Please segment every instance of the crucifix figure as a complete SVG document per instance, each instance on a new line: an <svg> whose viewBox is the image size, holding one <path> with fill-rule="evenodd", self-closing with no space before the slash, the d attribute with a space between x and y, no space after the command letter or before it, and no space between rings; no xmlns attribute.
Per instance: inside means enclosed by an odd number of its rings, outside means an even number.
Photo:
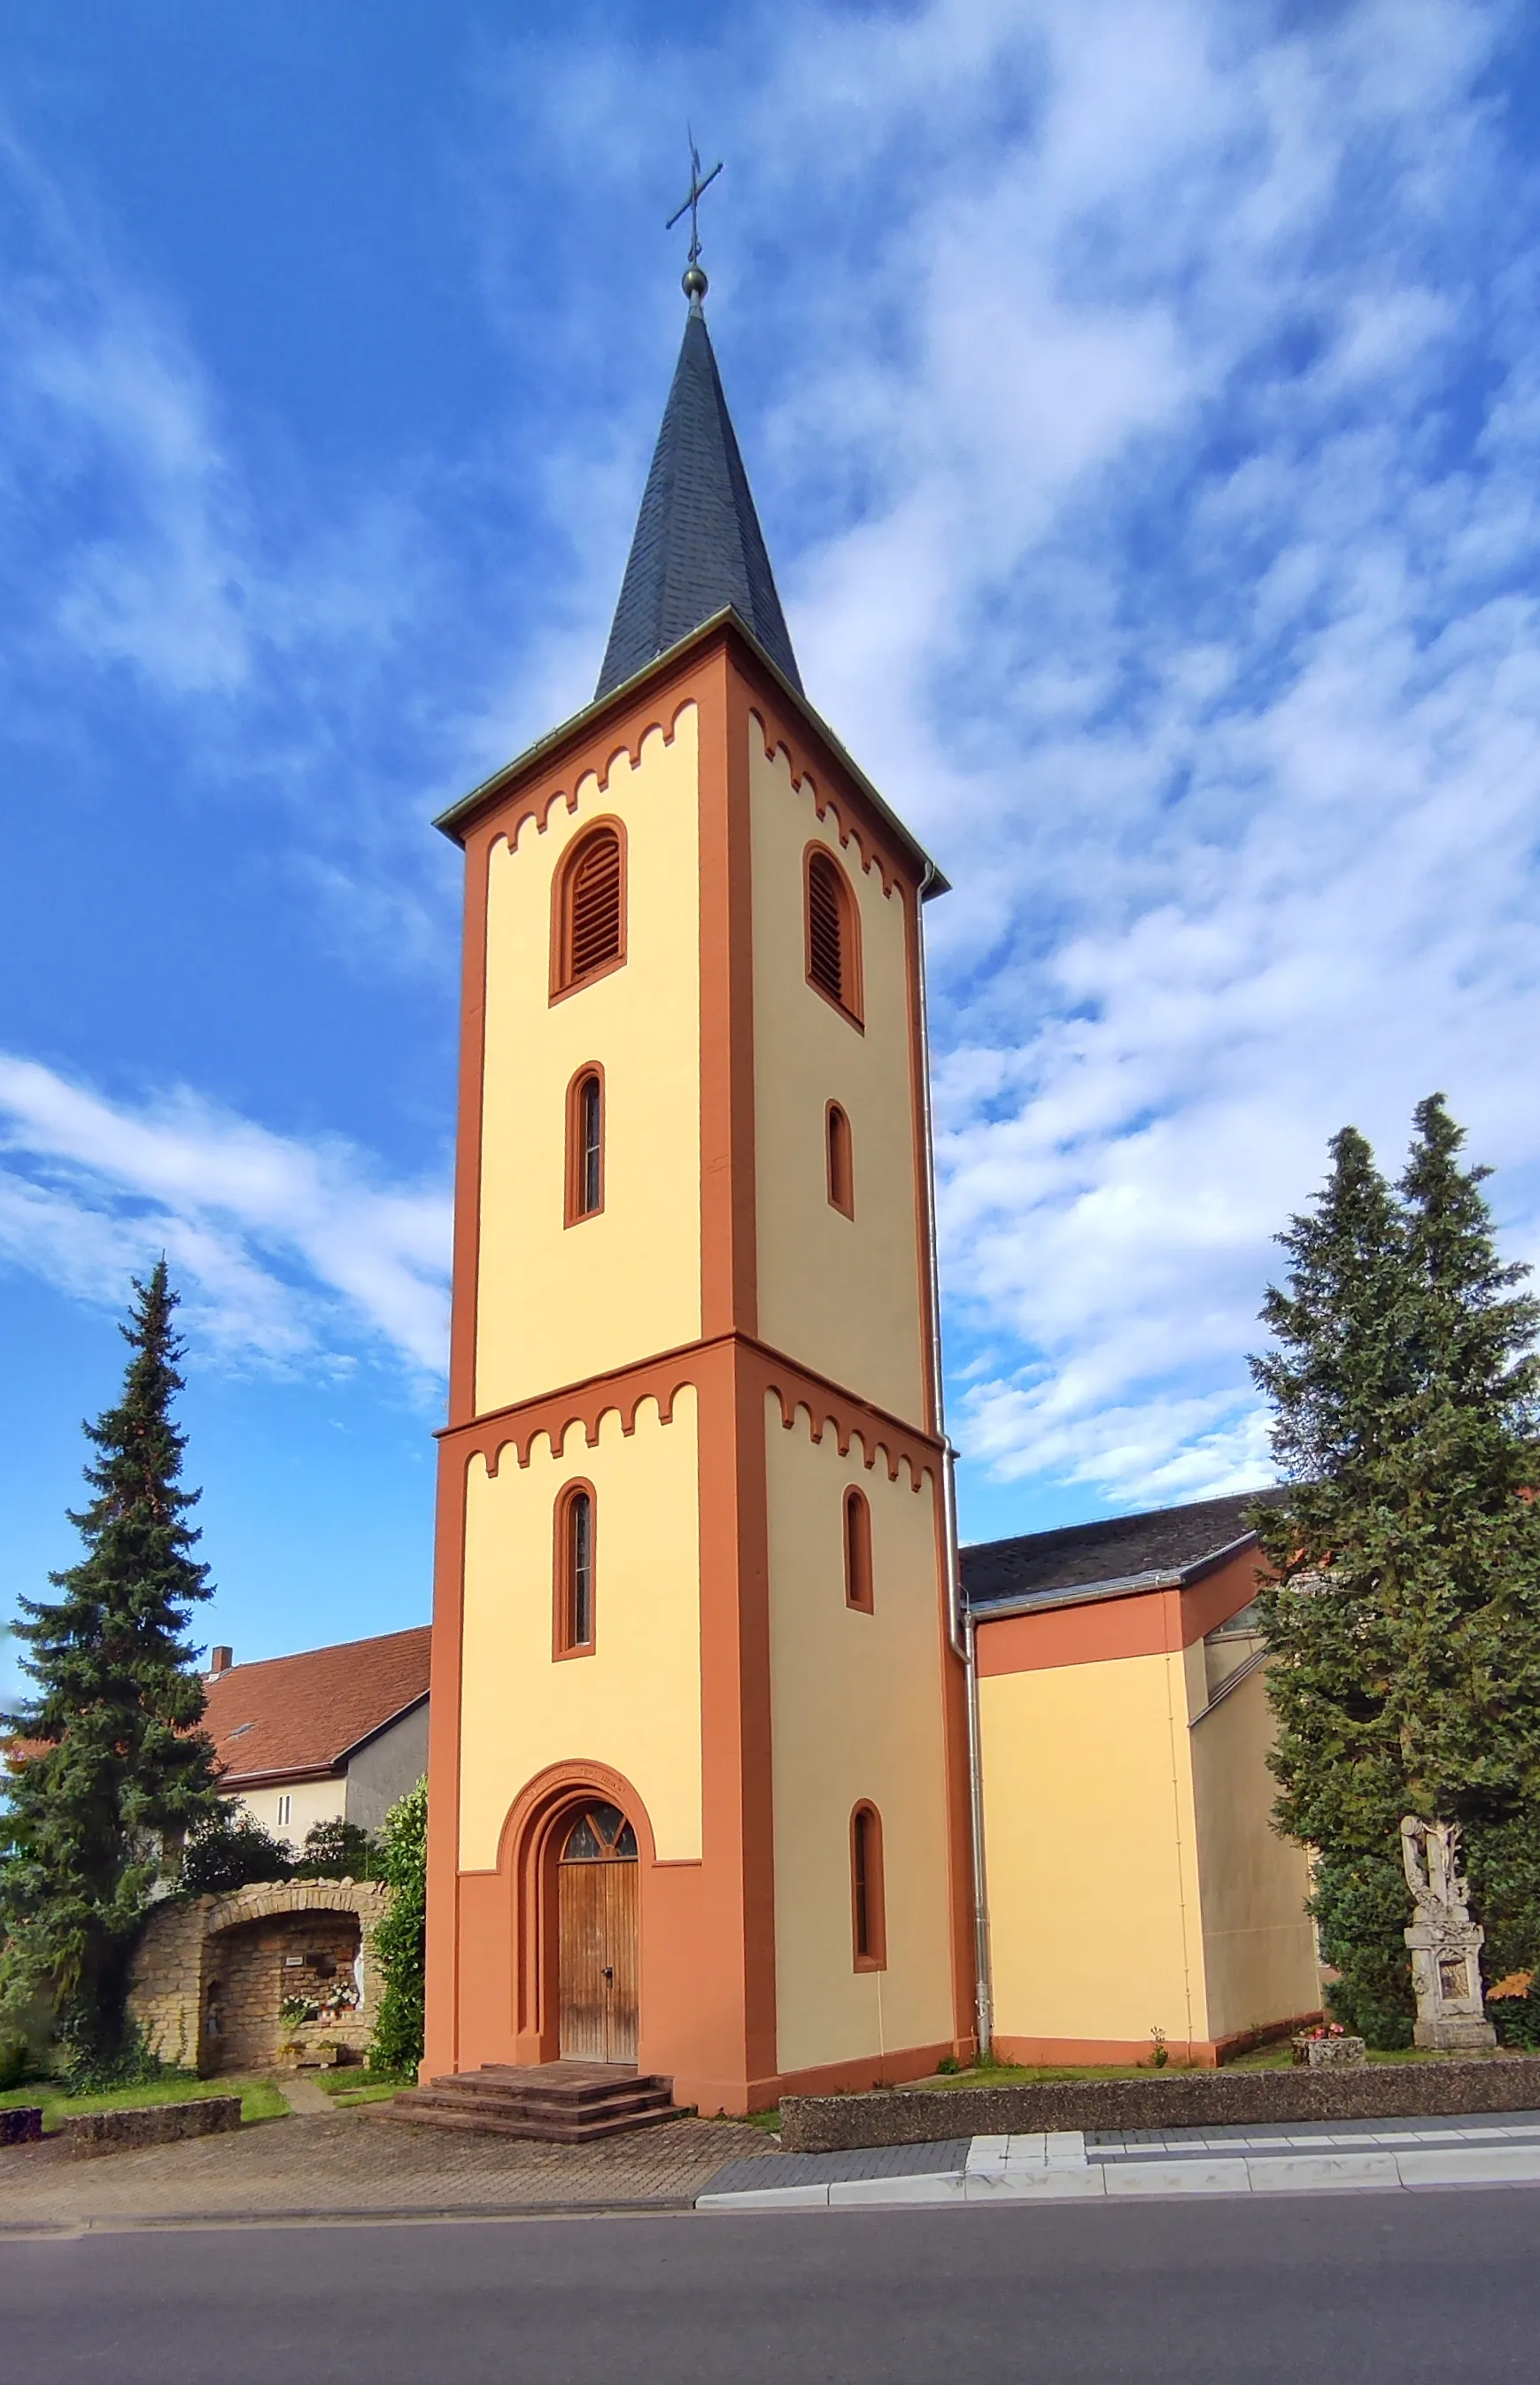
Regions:
<svg viewBox="0 0 1540 2385"><path fill-rule="evenodd" d="M699 265L698 203L705 191L723 169L720 159L702 179L699 154L691 133L692 179L690 190L685 199L669 219L666 228L671 230L689 210L692 231L687 267L682 285L693 306L697 308L708 287L706 274Z"/></svg>

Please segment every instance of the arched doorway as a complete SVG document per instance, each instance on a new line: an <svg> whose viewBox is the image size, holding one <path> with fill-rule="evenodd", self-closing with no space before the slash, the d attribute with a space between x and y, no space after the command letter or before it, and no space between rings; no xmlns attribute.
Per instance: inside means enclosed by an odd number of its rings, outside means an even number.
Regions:
<svg viewBox="0 0 1540 2385"><path fill-rule="evenodd" d="M638 1850L634 1829L618 1806L595 1800L573 1812L558 1840L558 2049L563 2058L634 2065L637 2052L638 1972Z"/></svg>

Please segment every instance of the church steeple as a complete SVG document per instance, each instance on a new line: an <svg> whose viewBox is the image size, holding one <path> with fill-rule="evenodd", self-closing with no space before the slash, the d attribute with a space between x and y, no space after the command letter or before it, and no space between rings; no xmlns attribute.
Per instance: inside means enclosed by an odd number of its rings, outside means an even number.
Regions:
<svg viewBox="0 0 1540 2385"><path fill-rule="evenodd" d="M685 280L692 305L648 478L595 699L602 699L725 607L731 607L799 693L801 681L700 303L706 276L695 263Z"/></svg>

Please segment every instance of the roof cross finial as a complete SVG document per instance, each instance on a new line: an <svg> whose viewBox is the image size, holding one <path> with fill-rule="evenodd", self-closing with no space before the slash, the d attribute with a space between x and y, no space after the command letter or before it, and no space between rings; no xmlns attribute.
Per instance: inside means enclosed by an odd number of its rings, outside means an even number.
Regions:
<svg viewBox="0 0 1540 2385"><path fill-rule="evenodd" d="M698 312L708 285L707 276L699 265L698 203L705 191L723 169L720 159L702 180L699 154L693 138L693 131L687 127L692 160L692 178L690 190L685 199L668 221L666 228L671 230L689 210L692 227L692 237L688 256L689 261L681 284L691 303L692 312Z"/></svg>

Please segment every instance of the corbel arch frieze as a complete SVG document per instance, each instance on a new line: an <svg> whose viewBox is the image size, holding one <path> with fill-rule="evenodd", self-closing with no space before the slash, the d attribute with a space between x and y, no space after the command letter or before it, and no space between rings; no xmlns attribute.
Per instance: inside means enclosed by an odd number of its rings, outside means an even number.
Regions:
<svg viewBox="0 0 1540 2385"><path fill-rule="evenodd" d="M544 836L558 805L575 817L582 806L607 798L613 772L622 762L633 772L639 768L647 741L657 735L665 749L673 745L682 716L697 705L694 693L681 694L670 708L637 718L627 734L617 740L613 730L570 758L562 771L537 780L492 814L482 830L491 854L501 843L516 854L523 831L532 821L537 834Z"/></svg>
<svg viewBox="0 0 1540 2385"><path fill-rule="evenodd" d="M819 1444L830 1434L842 1458L855 1449L866 1472L881 1467L890 1481L897 1482L901 1467L907 1473L910 1491L918 1492L927 1476L937 1480L935 1449L891 1421L794 1381L771 1377L766 1384L767 1399L774 1399L783 1429L790 1432L801 1425L812 1443Z"/></svg>
<svg viewBox="0 0 1540 2385"><path fill-rule="evenodd" d="M857 802L847 793L833 792L814 769L790 726L768 706L757 700L750 712L762 738L766 758L771 761L784 754L794 792L809 795L820 822L832 816L842 849L854 844L864 875L877 871L884 896L891 899L900 874L883 846L862 818Z"/></svg>
<svg viewBox="0 0 1540 2385"><path fill-rule="evenodd" d="M649 1405L658 1428L672 1424L680 1393L697 1389L692 1373L653 1370L624 1383L607 1381L534 1405L518 1414L484 1419L464 1435L463 1459L467 1465L480 1455L489 1479L495 1478L509 1455L521 1469L527 1469L541 1441L552 1461L568 1455L573 1432L581 1432L584 1447L596 1447L607 1417L618 1417L621 1436L631 1439Z"/></svg>

